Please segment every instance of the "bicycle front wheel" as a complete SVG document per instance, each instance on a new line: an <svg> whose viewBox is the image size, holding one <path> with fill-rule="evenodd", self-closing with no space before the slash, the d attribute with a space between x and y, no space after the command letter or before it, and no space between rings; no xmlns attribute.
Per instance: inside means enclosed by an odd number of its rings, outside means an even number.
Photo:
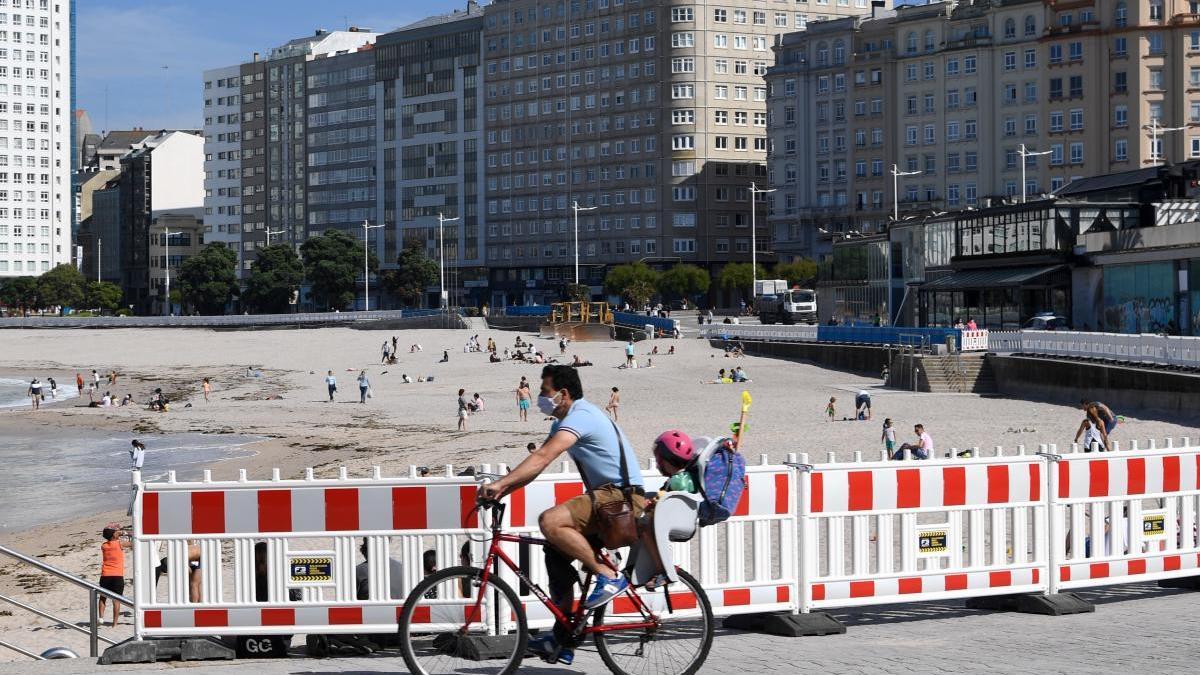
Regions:
<svg viewBox="0 0 1200 675"><path fill-rule="evenodd" d="M528 635L525 613L517 595L509 585L495 575L490 575L486 587L482 586L483 569L462 566L445 569L426 577L414 588L405 601L399 624L399 640L403 657L410 672L416 675L437 675L468 672L478 675L509 675L518 669L523 658Z"/></svg>
<svg viewBox="0 0 1200 675"><path fill-rule="evenodd" d="M677 570L680 581L664 590L638 593L642 600L660 621L657 628L611 630L593 634L600 657L611 671L619 675L693 675L703 666L711 647L714 631L714 620L710 603L702 587L696 579L683 570ZM615 627L625 623L638 623L650 617L625 594L618 597L608 605L596 611L593 625ZM670 609L668 605L667 593L670 597Z"/></svg>

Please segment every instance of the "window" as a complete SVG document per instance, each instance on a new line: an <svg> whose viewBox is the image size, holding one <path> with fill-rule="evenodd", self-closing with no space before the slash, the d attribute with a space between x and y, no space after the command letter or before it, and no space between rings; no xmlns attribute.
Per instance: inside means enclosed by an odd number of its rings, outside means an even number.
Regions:
<svg viewBox="0 0 1200 675"><path fill-rule="evenodd" d="M1026 15L1024 22L1024 35L1027 37L1035 36L1037 32L1036 19L1031 15Z"/></svg>
<svg viewBox="0 0 1200 675"><path fill-rule="evenodd" d="M1163 113L1163 102L1148 102L1148 117L1153 122L1162 123Z"/></svg>
<svg viewBox="0 0 1200 675"><path fill-rule="evenodd" d="M1083 76L1071 76L1069 79L1069 96L1073 98L1082 97L1083 95Z"/></svg>
<svg viewBox="0 0 1200 675"><path fill-rule="evenodd" d="M1050 111L1050 132L1062 132L1064 128L1064 116L1062 111Z"/></svg>
<svg viewBox="0 0 1200 675"><path fill-rule="evenodd" d="M1016 37L1016 21L1012 18L1005 19L1003 32L1006 39L1011 39Z"/></svg>
<svg viewBox="0 0 1200 675"><path fill-rule="evenodd" d="M1061 44L1052 44L1049 48L1049 53L1048 60L1050 64L1061 64L1063 61L1063 52Z"/></svg>
<svg viewBox="0 0 1200 675"><path fill-rule="evenodd" d="M688 135L675 135L672 139L672 149L676 151L685 150L694 150L694 136Z"/></svg>
<svg viewBox="0 0 1200 675"><path fill-rule="evenodd" d="M1083 129L1084 125L1084 119L1083 110L1077 108L1069 111L1069 115L1070 131L1078 131Z"/></svg>
<svg viewBox="0 0 1200 675"><path fill-rule="evenodd" d="M1114 37L1112 52L1113 57L1122 57L1126 56L1128 52L1127 43L1127 38L1123 36Z"/></svg>
<svg viewBox="0 0 1200 675"><path fill-rule="evenodd" d="M690 7L672 7L672 22L690 22L694 21L694 10Z"/></svg>
<svg viewBox="0 0 1200 675"><path fill-rule="evenodd" d="M682 124L695 124L695 110L672 110L672 123L677 125Z"/></svg>
<svg viewBox="0 0 1200 675"><path fill-rule="evenodd" d="M1149 18L1153 21L1163 21L1163 0L1149 0Z"/></svg>
<svg viewBox="0 0 1200 675"><path fill-rule="evenodd" d="M1148 54L1153 55L1162 55L1164 52L1164 44L1163 33L1147 33Z"/></svg>
<svg viewBox="0 0 1200 675"><path fill-rule="evenodd" d="M946 60L946 76L957 76L959 73L959 60L956 58L952 58Z"/></svg>
<svg viewBox="0 0 1200 675"><path fill-rule="evenodd" d="M1003 55L1003 67L1005 71L1012 71L1016 70L1017 57L1015 51L1006 51Z"/></svg>
<svg viewBox="0 0 1200 675"><path fill-rule="evenodd" d="M1064 160L1063 145L1060 143L1051 145L1050 152L1050 159L1049 161L1052 166L1061 166Z"/></svg>
<svg viewBox="0 0 1200 675"><path fill-rule="evenodd" d="M963 70L964 74L975 74L977 71L977 57L973 55L964 57L963 62Z"/></svg>
<svg viewBox="0 0 1200 675"><path fill-rule="evenodd" d="M1150 69L1149 72L1148 84L1150 89L1155 90L1163 90L1163 73L1161 69Z"/></svg>
<svg viewBox="0 0 1200 675"><path fill-rule="evenodd" d="M1069 43L1068 48L1068 56L1070 61L1079 61L1083 59L1083 43L1078 41Z"/></svg>
<svg viewBox="0 0 1200 675"><path fill-rule="evenodd" d="M1114 72L1114 93L1127 93L1128 88L1127 81L1127 74L1123 71Z"/></svg>
<svg viewBox="0 0 1200 675"><path fill-rule="evenodd" d="M1074 142L1070 144L1070 164L1082 164L1084 160L1083 147L1083 142Z"/></svg>
<svg viewBox="0 0 1200 675"><path fill-rule="evenodd" d="M1128 126L1128 106L1124 105L1118 105L1114 107L1113 116L1113 126L1119 128L1123 128Z"/></svg>
<svg viewBox="0 0 1200 675"><path fill-rule="evenodd" d="M1114 13L1114 23L1116 27L1123 27L1127 26L1128 14L1127 4L1123 1L1119 1L1116 6Z"/></svg>
<svg viewBox="0 0 1200 675"><path fill-rule="evenodd" d="M694 47L694 34L690 32L676 32L672 34L672 48L687 48Z"/></svg>
<svg viewBox="0 0 1200 675"><path fill-rule="evenodd" d="M673 252L678 254L681 253L695 253L695 239L677 239L679 238L673 240ZM675 214L678 215L686 215L684 214ZM691 215L694 217L694 214L686 214Z"/></svg>
<svg viewBox="0 0 1200 675"><path fill-rule="evenodd" d="M1117 139L1114 144L1114 161L1128 161L1128 141L1125 139ZM1193 148L1195 148L1195 144L1193 142Z"/></svg>
<svg viewBox="0 0 1200 675"><path fill-rule="evenodd" d="M1031 69L1036 68L1036 50L1032 49L1026 49L1024 52L1024 67L1027 69Z"/></svg>

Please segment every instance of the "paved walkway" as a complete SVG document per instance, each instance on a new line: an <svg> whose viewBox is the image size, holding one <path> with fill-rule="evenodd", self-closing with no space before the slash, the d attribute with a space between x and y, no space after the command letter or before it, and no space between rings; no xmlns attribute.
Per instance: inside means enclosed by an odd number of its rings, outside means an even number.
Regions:
<svg viewBox="0 0 1200 675"><path fill-rule="evenodd" d="M789 639L719 630L710 658L701 673L739 675L767 672L853 674L931 673L1048 674L1145 673L1196 673L1200 659L1200 641L1194 636L1200 594L1142 584L1080 593L1096 606L1096 613L1061 617L1051 617L966 610L961 602L867 608L834 613L849 627L846 635ZM249 669L246 662L99 667L86 660L0 664L0 672L62 675L97 672L107 675L124 675L186 667L189 675L229 675ZM380 657L315 660L300 658L253 663L254 674L404 672L403 661L396 655L386 653ZM529 659L524 669L544 673L604 673L599 657L591 649L579 653L573 667L555 667Z"/></svg>

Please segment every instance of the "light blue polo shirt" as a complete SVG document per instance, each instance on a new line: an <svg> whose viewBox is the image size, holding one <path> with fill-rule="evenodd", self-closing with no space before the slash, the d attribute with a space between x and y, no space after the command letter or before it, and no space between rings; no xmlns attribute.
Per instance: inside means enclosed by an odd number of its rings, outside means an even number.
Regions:
<svg viewBox="0 0 1200 675"><path fill-rule="evenodd" d="M550 432L550 437L562 429L577 437L577 441L568 449L568 453L579 467L593 487L611 483L622 486L619 454L621 446L617 436L618 430L605 413L587 400L581 399L573 403L566 417L553 423ZM637 457L624 433L620 432L620 440L624 445L630 486L645 487Z"/></svg>

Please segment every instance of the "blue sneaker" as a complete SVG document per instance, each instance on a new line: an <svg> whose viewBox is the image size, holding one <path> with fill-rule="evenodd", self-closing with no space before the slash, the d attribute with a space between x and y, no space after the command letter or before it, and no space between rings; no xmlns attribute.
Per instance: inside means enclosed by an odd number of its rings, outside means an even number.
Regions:
<svg viewBox="0 0 1200 675"><path fill-rule="evenodd" d="M568 665L573 664L574 653L573 649L560 647L551 632L528 639L527 650L547 662Z"/></svg>
<svg viewBox="0 0 1200 675"><path fill-rule="evenodd" d="M629 587L629 581L621 574L616 579L597 574L594 587L584 604L585 609L595 609L606 604Z"/></svg>

